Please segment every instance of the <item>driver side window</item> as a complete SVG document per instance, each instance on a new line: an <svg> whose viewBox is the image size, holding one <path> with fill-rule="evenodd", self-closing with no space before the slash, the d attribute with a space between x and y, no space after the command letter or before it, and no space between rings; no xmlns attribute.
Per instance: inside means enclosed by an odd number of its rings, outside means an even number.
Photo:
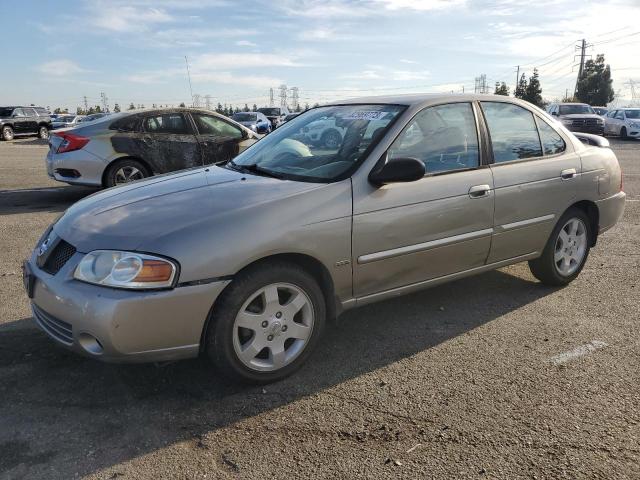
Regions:
<svg viewBox="0 0 640 480"><path fill-rule="evenodd" d="M470 103L455 103L427 108L418 114L405 128L389 149L389 158L413 157L422 161L425 165L427 174L479 167L479 147L474 113Z"/></svg>

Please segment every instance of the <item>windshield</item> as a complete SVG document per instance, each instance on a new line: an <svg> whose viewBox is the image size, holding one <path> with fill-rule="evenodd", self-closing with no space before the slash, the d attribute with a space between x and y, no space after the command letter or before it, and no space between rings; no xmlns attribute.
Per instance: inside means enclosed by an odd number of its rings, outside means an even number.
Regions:
<svg viewBox="0 0 640 480"><path fill-rule="evenodd" d="M631 110L625 110L626 117L629 119L640 119L640 109L635 109Z"/></svg>
<svg viewBox="0 0 640 480"><path fill-rule="evenodd" d="M74 120L75 116L73 115L62 115L64 116L60 116L55 120L62 122L71 122Z"/></svg>
<svg viewBox="0 0 640 480"><path fill-rule="evenodd" d="M588 105L561 105L559 108L559 115L587 114L595 114L594 110Z"/></svg>
<svg viewBox="0 0 640 480"><path fill-rule="evenodd" d="M237 113L232 116L232 119L235 120L239 122L246 122L255 121L256 119L256 114L254 113Z"/></svg>
<svg viewBox="0 0 640 480"><path fill-rule="evenodd" d="M278 108L261 108L257 110L262 113L266 116L277 116L281 115L280 109Z"/></svg>
<svg viewBox="0 0 640 480"><path fill-rule="evenodd" d="M343 105L322 107L310 110L288 122L252 146L228 164L228 168L242 169L258 174L262 173L287 179L314 182L329 182L347 178L367 154L367 150L381 138L393 120L403 111L405 107L396 105Z"/></svg>
<svg viewBox="0 0 640 480"><path fill-rule="evenodd" d="M599 115L604 115L608 112L607 108L601 107L593 107L594 111Z"/></svg>

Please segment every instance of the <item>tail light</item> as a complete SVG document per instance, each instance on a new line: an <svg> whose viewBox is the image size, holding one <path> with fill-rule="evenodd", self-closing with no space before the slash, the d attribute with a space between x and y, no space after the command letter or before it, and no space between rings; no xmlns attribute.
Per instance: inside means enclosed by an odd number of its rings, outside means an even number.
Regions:
<svg viewBox="0 0 640 480"><path fill-rule="evenodd" d="M53 134L63 139L62 143L58 146L57 153L63 153L78 150L84 147L90 140L89 138L74 134L70 133L62 132L58 132Z"/></svg>

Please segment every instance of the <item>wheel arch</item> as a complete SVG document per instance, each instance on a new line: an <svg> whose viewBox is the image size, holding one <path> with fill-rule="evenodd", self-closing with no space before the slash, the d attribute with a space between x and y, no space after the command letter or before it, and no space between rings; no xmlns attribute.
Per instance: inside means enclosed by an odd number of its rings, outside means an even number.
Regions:
<svg viewBox="0 0 640 480"><path fill-rule="evenodd" d="M581 200L571 205L568 210L571 208L576 208L583 211L586 214L590 221L591 233L590 246L592 247L596 245L597 240L598 236L599 224L599 210L595 202L587 200Z"/></svg>
<svg viewBox="0 0 640 480"><path fill-rule="evenodd" d="M106 175L110 167L115 163L124 160L134 160L139 162L147 168L151 175L153 175L153 170L148 162L141 158L135 156L128 155L119 157L112 160L106 165L102 173L101 178L102 187L106 187Z"/></svg>
<svg viewBox="0 0 640 480"><path fill-rule="evenodd" d="M334 283L330 273L326 266L320 261L311 255L291 252L292 253L280 253L267 256L253 261L242 268L233 276L241 275L243 272L261 265L267 265L272 262L284 262L301 267L317 281L324 296L328 321L334 322L340 312L339 303L336 297ZM200 351L203 353L208 330L213 323L214 313L219 300L232 283L232 281L225 288L214 301L207 316L201 335L200 342Z"/></svg>

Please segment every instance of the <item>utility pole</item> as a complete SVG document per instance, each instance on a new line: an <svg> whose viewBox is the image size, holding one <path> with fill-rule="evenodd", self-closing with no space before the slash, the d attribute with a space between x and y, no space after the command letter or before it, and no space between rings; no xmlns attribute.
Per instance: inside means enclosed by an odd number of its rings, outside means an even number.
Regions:
<svg viewBox="0 0 640 480"><path fill-rule="evenodd" d="M519 84L519 77L520 67L518 64L516 74L516 81L514 89L514 96Z"/></svg>
<svg viewBox="0 0 640 480"><path fill-rule="evenodd" d="M299 91L298 87L293 87L291 88L292 94L292 107L293 109L297 109L299 104L299 98L298 91Z"/></svg>
<svg viewBox="0 0 640 480"><path fill-rule="evenodd" d="M269 106L272 107L274 106L274 90L271 86L270 91L270 99Z"/></svg>
<svg viewBox="0 0 640 480"><path fill-rule="evenodd" d="M579 81L580 81L583 75L586 53L586 48L592 45L587 44L585 39L582 39L581 44L576 46L576 50L581 50L580 57L580 61L577 79L576 81L575 92L577 95Z"/></svg>
<svg viewBox="0 0 640 480"><path fill-rule="evenodd" d="M280 92L280 106L283 108L287 106L287 86L283 84L279 86Z"/></svg>
<svg viewBox="0 0 640 480"><path fill-rule="evenodd" d="M185 56L185 60L188 77L189 86L190 90L190 94L192 99L192 105L194 101L194 99L190 75L189 65L187 56Z"/></svg>
<svg viewBox="0 0 640 480"><path fill-rule="evenodd" d="M205 100L205 108L208 110L212 109L211 108L211 95L208 94L204 96Z"/></svg>
<svg viewBox="0 0 640 480"><path fill-rule="evenodd" d="M85 96L83 97L84 101L84 109L86 115L88 111L88 103L87 96Z"/></svg>
<svg viewBox="0 0 640 480"><path fill-rule="evenodd" d="M108 99L105 93L103 92L101 92L101 98L103 109L104 112L107 113L109 112L108 103Z"/></svg>
<svg viewBox="0 0 640 480"><path fill-rule="evenodd" d="M200 107L200 95L198 94L194 94L196 95L192 95L193 102L192 105L195 109L196 108Z"/></svg>

